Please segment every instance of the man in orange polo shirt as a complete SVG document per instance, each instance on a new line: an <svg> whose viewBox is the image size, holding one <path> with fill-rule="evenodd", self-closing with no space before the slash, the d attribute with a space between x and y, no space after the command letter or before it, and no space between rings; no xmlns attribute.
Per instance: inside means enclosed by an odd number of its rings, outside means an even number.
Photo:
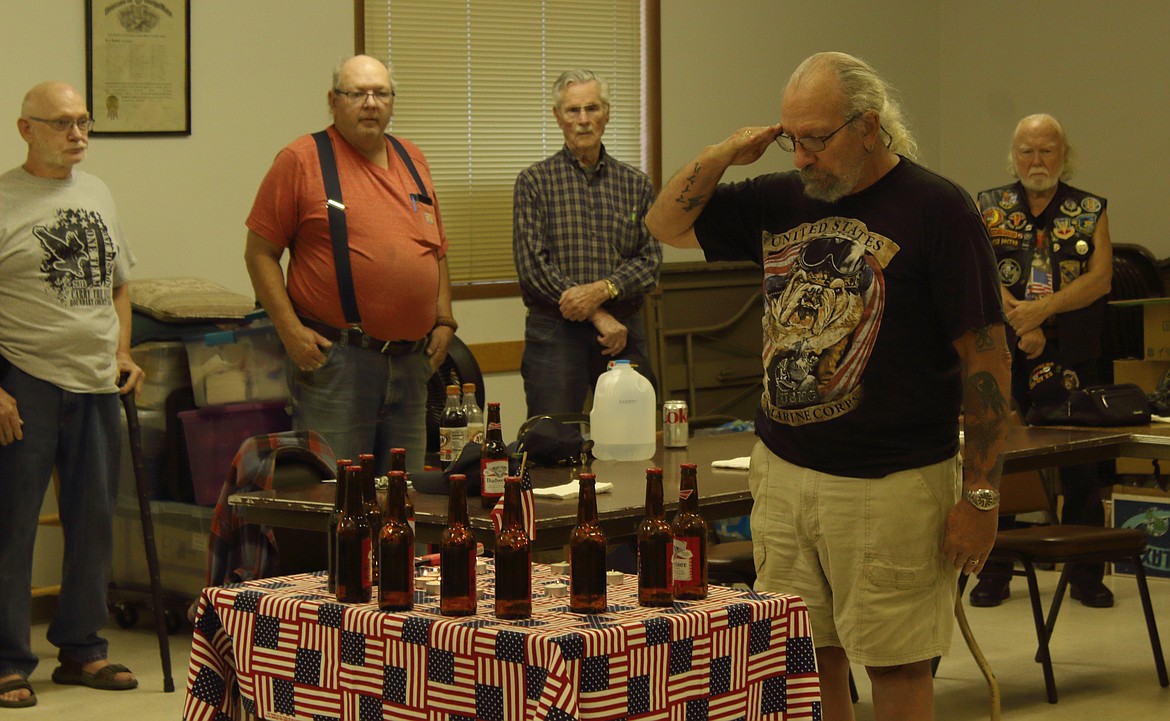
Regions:
<svg viewBox="0 0 1170 721"><path fill-rule="evenodd" d="M294 428L317 430L339 458L355 458L361 452L375 452L379 473L388 469L388 448L406 447L408 470L421 471L425 449L425 413L428 378L443 361L457 325L453 317L446 255L447 243L427 163L421 151L409 141L394 141L384 132L393 113L394 83L389 67L370 56L354 56L336 68L327 98L334 122L320 140L306 134L281 150L261 185L249 217L245 259L255 292L275 325L287 353ZM332 153L341 199L327 193L319 147ZM335 254L336 220L329 217L340 210L347 240ZM286 248L290 251L287 284L280 262ZM342 258L341 273L334 257Z"/></svg>

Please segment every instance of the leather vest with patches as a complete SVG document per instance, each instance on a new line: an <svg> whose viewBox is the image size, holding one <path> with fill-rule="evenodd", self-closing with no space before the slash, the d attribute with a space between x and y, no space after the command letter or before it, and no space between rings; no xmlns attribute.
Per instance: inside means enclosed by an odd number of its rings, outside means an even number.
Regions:
<svg viewBox="0 0 1170 721"><path fill-rule="evenodd" d="M1019 182L980 192L978 202L991 239L1001 284L1016 298L1025 298L1033 252L1038 234L1044 234L1049 249L1054 293L1083 274L1094 251L1093 236L1099 219L1106 209L1107 200L1060 182L1053 198L1039 217L1032 216L1023 187ZM1085 308L1056 315L1054 327L1062 363L1066 366L1097 357L1100 352L1100 336L1106 298L1102 297Z"/></svg>

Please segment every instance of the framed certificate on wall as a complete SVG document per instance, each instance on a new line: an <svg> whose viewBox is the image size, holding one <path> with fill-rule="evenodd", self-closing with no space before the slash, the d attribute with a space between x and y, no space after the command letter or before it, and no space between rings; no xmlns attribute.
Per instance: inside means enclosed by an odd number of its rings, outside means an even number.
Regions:
<svg viewBox="0 0 1170 721"><path fill-rule="evenodd" d="M87 101L95 122L92 134L126 135L149 134L189 135L191 131L190 88L190 0L86 0Z"/></svg>

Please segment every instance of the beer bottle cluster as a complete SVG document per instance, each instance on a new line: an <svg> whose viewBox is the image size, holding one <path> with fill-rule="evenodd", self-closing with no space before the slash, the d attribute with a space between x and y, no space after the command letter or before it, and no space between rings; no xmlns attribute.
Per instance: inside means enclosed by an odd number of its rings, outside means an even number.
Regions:
<svg viewBox="0 0 1170 721"><path fill-rule="evenodd" d="M676 600L700 600L706 598L708 593L707 542L708 525L699 511L696 464L687 463L680 466L679 510L672 523L666 523L663 508L663 474L660 468L646 469L646 505L645 516L638 530L638 604L645 606L669 606Z"/></svg>
<svg viewBox="0 0 1170 721"><path fill-rule="evenodd" d="M328 532L328 587L340 603L367 603L375 596L380 609L391 613L414 609L414 511L406 486L405 449L392 449L385 511L376 499L373 454L361 454L357 465L346 459L338 459L337 486ZM671 523L665 519L663 469L646 469L645 512L637 531L639 605L665 608L677 600L699 600L708 597L707 523L700 513L696 464L680 464L678 512ZM532 614L532 548L522 517L521 478L508 474L508 453L502 438L499 402L488 405L481 464L485 506L494 506L497 497L503 495L503 518L496 542L495 615L502 619L526 619ZM607 610L606 535L598 520L595 474L580 472L577 522L569 537L569 611L597 615ZM468 616L477 613L476 540L468 518L466 475L453 473L449 478L448 519L440 541L440 613L449 616Z"/></svg>
<svg viewBox="0 0 1170 721"><path fill-rule="evenodd" d="M327 589L342 603L368 603L374 598L383 610L409 610L413 608L414 592L414 549L413 508L406 486L405 449L391 449L391 469L387 482L387 502L384 510L377 497L373 454L360 454L358 465L347 459L338 459L335 499L327 533L327 552L328 560Z"/></svg>

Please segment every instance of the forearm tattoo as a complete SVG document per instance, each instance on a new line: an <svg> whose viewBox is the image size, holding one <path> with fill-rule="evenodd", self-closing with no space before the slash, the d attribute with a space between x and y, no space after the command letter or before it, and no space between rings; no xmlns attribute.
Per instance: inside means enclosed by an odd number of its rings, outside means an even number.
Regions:
<svg viewBox="0 0 1170 721"><path fill-rule="evenodd" d="M994 351L996 347L994 338L991 332L992 328L990 325L974 330L975 338L975 345L978 352Z"/></svg>
<svg viewBox="0 0 1170 721"><path fill-rule="evenodd" d="M685 179L685 184L677 197L675 202L683 206L683 212L691 212L704 206L706 202L706 195L699 195L692 197L688 196L701 170L701 165L696 162L691 172Z"/></svg>
<svg viewBox="0 0 1170 721"><path fill-rule="evenodd" d="M986 480L996 487L1002 470L1002 454L996 453L993 446L997 441L1002 427L1009 413L1007 401L994 375L986 371L979 371L967 377L965 398L967 406L964 416L965 435L964 452L968 462L979 468L985 468L990 464L990 472L985 474Z"/></svg>

